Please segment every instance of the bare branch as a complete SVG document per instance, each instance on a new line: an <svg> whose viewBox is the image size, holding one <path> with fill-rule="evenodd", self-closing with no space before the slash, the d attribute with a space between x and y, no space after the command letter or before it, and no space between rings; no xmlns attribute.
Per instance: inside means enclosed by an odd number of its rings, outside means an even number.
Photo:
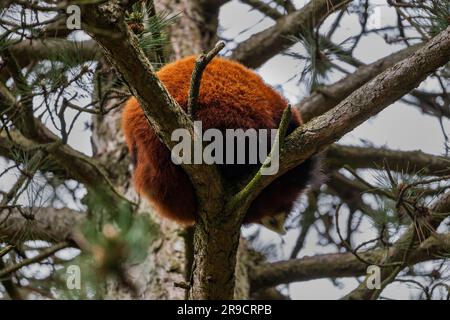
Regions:
<svg viewBox="0 0 450 320"><path fill-rule="evenodd" d="M267 4L262 1L258 0L241 0L241 2L246 4L259 11L265 15L273 19L273 20L277 20L283 16L283 14L281 13L276 9Z"/></svg>
<svg viewBox="0 0 450 320"><path fill-rule="evenodd" d="M238 45L232 55L232 59L236 60L251 68L256 68L260 66L272 57L285 49L291 44L291 40L286 36L300 33L301 34L309 29L317 26L330 14L334 11L349 3L351 0L312 0L302 8L279 19L275 25L267 29L252 36L247 40Z"/></svg>
<svg viewBox="0 0 450 320"><path fill-rule="evenodd" d="M386 160L392 170L410 174L433 175L439 176L448 174L450 171L450 159L445 157L427 154L421 151L401 151L378 148L347 146L334 144L327 149L326 153L328 166L338 168L348 165L356 169L383 169L383 162Z"/></svg>
<svg viewBox="0 0 450 320"><path fill-rule="evenodd" d="M225 47L225 42L221 41L216 44L216 45L211 51L206 54L201 54L196 60L190 84L190 90L188 100L188 115L192 118L194 114L197 104L198 97L200 92L201 80L204 71L206 67L213 58Z"/></svg>
<svg viewBox="0 0 450 320"><path fill-rule="evenodd" d="M73 241L72 235L76 228L84 222L87 218L86 214L81 212L65 208L61 209L57 209L52 207L47 207L43 208L35 208L29 209L36 213L33 221L31 221L25 218L18 209L13 209L9 216L0 226L0 240L8 238L8 242L13 242L18 239L23 240L44 240L54 242L69 242Z"/></svg>
<svg viewBox="0 0 450 320"><path fill-rule="evenodd" d="M9 266L6 267L1 270L0 271L0 278L7 276L23 267L39 262L43 260L56 253L56 252L69 246L69 243L65 242L63 242L43 250L37 255L31 258L25 259L23 260L19 263Z"/></svg>
<svg viewBox="0 0 450 320"><path fill-rule="evenodd" d="M259 267L250 273L251 277L251 288L252 292L265 288L288 283L325 278L356 277L366 274L367 265L358 260L352 253L338 253L334 254L327 254L266 264ZM442 259L442 253L449 252L450 248L450 234L438 237L432 237L428 239L412 252L407 264L413 265L421 262L438 259ZM381 249L377 249L359 253L359 255L368 261L381 261L387 252Z"/></svg>
<svg viewBox="0 0 450 320"><path fill-rule="evenodd" d="M343 298L348 300L361 299L377 299L386 286L393 281L401 270L410 263L416 253L415 248L420 245L420 247L429 241L422 241L429 237L436 238L446 247L440 249L440 244L432 244L441 250L435 253L442 257L449 252L450 248L448 247L449 243L448 235L441 237L434 232L447 216L450 211L450 191L443 195L429 208L417 208L415 213L419 218L412 223L407 230L394 245L391 249L388 257L384 259L383 263L399 263L397 267L381 268L381 279L382 283L380 289L368 289L364 280L358 287ZM431 248L427 247L427 252L432 252ZM424 217L423 210L428 211Z"/></svg>
<svg viewBox="0 0 450 320"><path fill-rule="evenodd" d="M76 56L79 61L88 61L98 59L100 51L98 46L95 41L89 40L77 42L64 39L45 39L39 40L36 39L32 40L24 40L16 44L11 45L7 48L17 61L18 65L22 68L34 62L42 60L52 60L57 61L63 59L64 56ZM0 73L2 80L7 76L6 72L2 70Z"/></svg>
<svg viewBox="0 0 450 320"><path fill-rule="evenodd" d="M286 140L285 146L280 152L280 167L277 175L256 176L251 183L251 190L244 189L240 192L252 194L245 198L251 202L256 196L276 178L291 169L297 166L314 154L319 152L348 132L352 130L363 122L406 94L416 87L432 72L449 61L450 57L450 26L413 55L390 68L353 93L338 105L321 116L315 118L294 131Z"/></svg>
<svg viewBox="0 0 450 320"><path fill-rule="evenodd" d="M313 118L322 114L331 109L357 89L390 67L411 55L421 47L421 45L416 45L402 50L379 60L369 65L360 67L357 71L346 77L334 84L320 88L310 96L302 100L298 105L301 114L304 121L307 122Z"/></svg>

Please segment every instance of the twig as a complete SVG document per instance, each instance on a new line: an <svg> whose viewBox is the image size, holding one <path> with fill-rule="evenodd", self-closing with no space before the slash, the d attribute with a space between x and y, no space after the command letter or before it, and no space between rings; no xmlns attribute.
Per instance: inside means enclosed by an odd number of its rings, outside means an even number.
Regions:
<svg viewBox="0 0 450 320"><path fill-rule="evenodd" d="M389 267L398 266L399 264L400 263L381 264L370 262L360 256L357 251L360 248L368 244L379 240L382 236L378 237L378 238L367 241L366 241L360 245L355 249L352 248L351 244L348 243L343 237L340 231L339 224L339 212L342 205L340 203L336 210L335 217L336 230L338 235L341 242L357 259L363 263L368 266L371 265L375 265L379 267Z"/></svg>
<svg viewBox="0 0 450 320"><path fill-rule="evenodd" d="M234 208L238 206L245 208L248 206L256 195L254 191L255 187L264 179L264 175L262 175L262 169L270 166L275 149L281 150L283 148L286 136L287 131L292 114L291 105L288 105L284 111L281 118L279 127L273 144L270 153L266 158L258 171L252 179L230 200L229 205L230 208Z"/></svg>
<svg viewBox="0 0 450 320"><path fill-rule="evenodd" d="M4 248L5 249L0 250L0 258L7 254L10 251L15 247L11 245L9 245Z"/></svg>
<svg viewBox="0 0 450 320"><path fill-rule="evenodd" d="M5 268L1 270L0 271L0 278L2 278L20 269L25 266L35 263L36 263L46 258L47 258L55 253L60 250L68 247L70 243L66 242L62 242L60 243L55 245L44 250L39 254L34 257L26 259L25 259L19 263Z"/></svg>
<svg viewBox="0 0 450 320"><path fill-rule="evenodd" d="M199 94L202 75L206 67L209 63L225 46L225 41L219 41L211 51L206 54L201 54L196 60L190 84L190 88L188 102L188 113L192 120L192 118L194 113L197 106L197 102Z"/></svg>

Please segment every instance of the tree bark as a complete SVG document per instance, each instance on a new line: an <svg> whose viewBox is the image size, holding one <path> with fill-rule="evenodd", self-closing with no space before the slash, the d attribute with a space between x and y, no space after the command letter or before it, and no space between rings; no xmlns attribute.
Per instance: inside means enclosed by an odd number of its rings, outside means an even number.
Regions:
<svg viewBox="0 0 450 320"><path fill-rule="evenodd" d="M158 238L148 249L145 261L138 265L126 266L129 277L138 289L138 297L133 296L131 290L118 281L108 280L105 299L131 299L135 298L146 299L182 299L186 296L183 289L175 287L173 283L185 281L185 242L182 235L184 230L174 223L167 220L162 220L146 202L140 200L134 189L132 181L132 169L121 128L121 118L122 108L116 108L104 116L94 116L92 120L92 139L93 156L99 160L108 170L108 175L116 188L128 198L140 204L136 211L142 214L149 214L152 220L156 222L160 227ZM116 76L112 69L104 63L98 73L103 77L112 77ZM112 99L106 102L110 105L116 104L116 100ZM107 165L112 163L116 165Z"/></svg>
<svg viewBox="0 0 450 320"><path fill-rule="evenodd" d="M175 223L162 219L149 207L145 201L139 201L140 205L137 211L150 214L152 219L160 226L158 240L154 242L148 250L148 256L142 264L127 267L129 277L138 287L139 293L137 298L144 299L183 299L188 297L185 285L189 285L191 266L193 259L193 230L187 230L182 228ZM155 6L157 11L166 10L172 13L181 12L180 16L171 29L170 35L171 51L170 60L175 60L188 55L199 54L211 47L216 41L217 17L219 6L213 6L202 1L158 1ZM105 116L94 116L92 124L92 141L94 156L109 169L108 173L115 187L130 199L135 201L139 200L134 190L132 182L132 172L128 155L128 151L124 143L124 138L120 128L121 108L113 110ZM240 263L236 267L236 273L239 280L234 288L236 297L244 298L248 297L249 285L245 264L246 258L246 246L240 245L237 259ZM106 298L113 299L128 299L135 298L128 288L124 287L120 282L111 280L107 283ZM98 72L103 78L116 76L112 68L103 62ZM222 237L233 241L233 245L237 247L239 243L239 234L235 237ZM107 104L113 104L118 101L110 100ZM201 298L193 294L190 298ZM107 164L115 163L114 168ZM216 259L220 265L222 259ZM233 258L232 267L236 264ZM206 32L205 25L209 25Z"/></svg>

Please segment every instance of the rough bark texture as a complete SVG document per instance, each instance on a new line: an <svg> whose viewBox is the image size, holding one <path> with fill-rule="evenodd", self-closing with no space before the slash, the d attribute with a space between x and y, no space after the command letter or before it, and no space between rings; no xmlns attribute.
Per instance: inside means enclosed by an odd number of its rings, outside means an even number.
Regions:
<svg viewBox="0 0 450 320"><path fill-rule="evenodd" d="M432 173L436 175L447 175L450 170L450 163L447 158L428 154L419 150L413 151L400 151L378 148L347 146L335 144L326 149L326 162L329 167L339 168L348 165L356 169L383 169L383 164L385 160L388 164L390 169L396 171L405 173L425 175Z"/></svg>
<svg viewBox="0 0 450 320"><path fill-rule="evenodd" d="M184 290L173 286L175 282L185 281L185 244L182 235L184 230L174 223L161 219L145 201L140 201L137 211L151 215L152 220L156 222L160 228L158 238L150 247L147 252L147 257L144 262L127 268L129 276L139 289L139 299L182 299L186 296ZM121 129L121 107L111 111L105 116L94 116L92 126L92 140L94 156L109 169L108 174L112 179L112 183L127 197L135 201L139 201L132 184L132 169L127 149ZM135 299L129 289L120 282L111 280L107 283L106 298L111 299ZM103 76L115 76L113 71L105 65L100 71ZM118 101L111 100L107 102L112 105ZM112 163L116 164L113 166L107 165Z"/></svg>
<svg viewBox="0 0 450 320"><path fill-rule="evenodd" d="M381 289L369 289L364 281L355 289L344 297L345 300L362 300L377 299L380 295L385 286L392 282L404 267L408 265L411 260L415 257L415 248L420 242L429 237L437 237L435 231L446 217L447 219L450 209L450 192L446 192L429 208L429 214L425 217L429 227L425 227L412 222L407 231L397 240L389 254L382 262L389 266L381 268ZM448 236L440 240L440 244L431 242L430 247L426 248L426 252L432 252L433 249L437 249L436 254L442 258L448 251ZM423 255L423 251L421 255L419 249L419 257Z"/></svg>
<svg viewBox="0 0 450 320"><path fill-rule="evenodd" d="M292 42L287 36L297 34L301 34L320 24L322 20L334 11L349 3L351 0L314 0L306 4L303 8L283 17L279 19L275 25L267 29L252 36L247 40L241 43L233 52L232 58L251 68L256 68L260 66L273 56L287 48Z"/></svg>
<svg viewBox="0 0 450 320"><path fill-rule="evenodd" d="M198 54L212 48L218 40L217 34L218 20L218 13L221 5L227 1L221 0L210 1L206 0L198 0L194 1L188 0L175 1L169 0L155 1L156 10L161 11L167 11L175 14L179 14L177 21L171 26L170 39L171 37L172 58L176 60L189 55Z"/></svg>
<svg viewBox="0 0 450 320"><path fill-rule="evenodd" d="M268 287L272 287L280 284L311 280L330 277L357 277L366 274L368 266L360 260L352 253L346 253L326 254L261 265L251 272L251 290L256 291ZM437 236L430 238L421 244L417 249L413 250L407 262L412 265L423 261L427 261L435 259L442 259L442 254L450 250L450 235L442 237ZM395 250L388 251L378 249L360 253L359 256L368 262L378 263Z"/></svg>
<svg viewBox="0 0 450 320"><path fill-rule="evenodd" d="M166 220L162 220L142 201L138 211L145 212L151 212L153 220L160 225L160 232L159 239L148 249L148 257L144 263L136 266L129 266L129 276L138 286L140 290L139 298L148 299L179 299L186 298L186 290L174 285L196 279L185 278L190 271L192 239L188 233L193 231L184 230L177 225ZM117 109L105 116L95 117L93 124L93 147L96 157L101 159L103 164L114 163L117 165L109 173L114 177L113 182L123 194L132 199L136 199L131 180L130 164L120 127L120 120L121 110ZM218 26L214 16L201 21L193 22L191 15L199 10L218 10L219 7L205 6L200 2L188 1L175 2L169 1L159 1L157 5L157 10L167 9L171 12L184 12L173 28L170 36L172 48L172 59L177 59L187 55L200 53L215 41L215 37L209 37L210 33L204 34L205 30L201 28L207 20L210 27ZM132 298L131 293L118 282L108 282L107 298L117 299ZM236 296L243 298L248 297L248 282L245 265L236 268L239 280L236 291ZM229 273L234 269L236 258L219 257L213 253L215 264L212 268L220 268ZM123 64L115 66L120 70L124 72L124 67L130 70L137 70L129 65L130 57L117 52L113 52L114 59L123 59ZM233 247L237 248L239 241L239 232L232 238L224 229L216 228L217 232L223 233L222 240L233 242ZM143 81L136 81L143 86L139 90L145 94L151 94L156 91L148 89L149 82ZM151 74L143 70L143 75L137 75L132 72L129 76L144 79ZM196 247L200 248L200 242L206 238L196 235ZM215 243L213 247L216 252L223 244ZM232 291L234 287L233 281L229 281L224 286L228 285ZM123 50L123 45L116 45L116 50ZM205 254L212 246L204 246ZM195 252L198 258L202 257L202 252ZM191 298L203 298L192 293ZM142 63L141 59L136 58L131 60ZM176 118L171 115L167 118L171 121ZM154 101L154 97L147 97L149 101ZM228 259L230 264L222 263ZM210 187L209 183L207 192L211 192ZM106 70L106 74L110 74L111 70ZM245 247L239 251L245 253ZM175 123L173 127L181 127Z"/></svg>
<svg viewBox="0 0 450 320"><path fill-rule="evenodd" d="M240 228L232 228L229 223L224 224L218 223L205 227L205 222L200 221L196 223L194 238L195 258L193 268L193 277L192 282L193 286L190 292L191 299L229 299L234 296L235 284L235 276L234 271L236 267L236 255L239 242Z"/></svg>

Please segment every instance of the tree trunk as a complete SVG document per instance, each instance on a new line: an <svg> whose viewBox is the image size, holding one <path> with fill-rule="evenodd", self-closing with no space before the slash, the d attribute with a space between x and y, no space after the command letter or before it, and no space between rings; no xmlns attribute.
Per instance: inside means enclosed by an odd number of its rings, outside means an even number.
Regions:
<svg viewBox="0 0 450 320"><path fill-rule="evenodd" d="M189 283L191 266L193 259L193 230L186 230L168 220L160 218L144 200L140 201L134 190L132 179L132 170L120 124L122 108L116 108L104 116L94 116L92 123L92 141L94 156L102 161L108 169L109 177L118 190L132 200L139 203L138 212L142 214L150 214L152 219L161 227L157 238L148 249L148 255L144 262L138 265L126 266L128 276L138 289L138 296L133 296L131 290L118 281L110 279L106 285L106 299L183 299L187 298L187 289L176 285L182 283ZM176 1L165 0L156 2L156 12L164 10L171 13L181 13L179 17L171 27L170 32L171 52L169 61L172 61L188 55L198 54L212 47L216 41L218 8L204 7L201 1ZM236 268L238 280L235 290L235 297L247 298L249 290L249 285L247 277L247 268L239 261L245 261L245 247L241 243L239 250L238 263ZM114 72L106 63L101 63L96 74L104 79L116 76ZM118 101L108 100L107 104L112 105ZM109 165L114 162L114 166Z"/></svg>

